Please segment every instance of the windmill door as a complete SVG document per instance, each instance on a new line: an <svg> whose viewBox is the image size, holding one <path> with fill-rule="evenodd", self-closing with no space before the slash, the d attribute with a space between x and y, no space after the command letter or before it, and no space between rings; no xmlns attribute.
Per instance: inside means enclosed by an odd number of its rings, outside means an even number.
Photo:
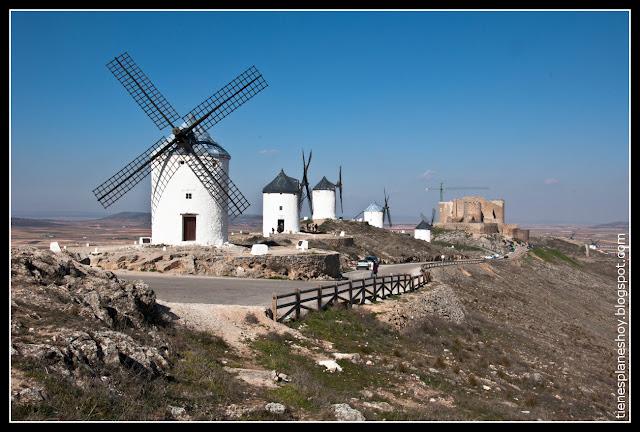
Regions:
<svg viewBox="0 0 640 432"><path fill-rule="evenodd" d="M277 231L278 233L282 233L284 230L284 219L278 219L278 224Z"/></svg>
<svg viewBox="0 0 640 432"><path fill-rule="evenodd" d="M196 241L196 216L183 216L183 241Z"/></svg>

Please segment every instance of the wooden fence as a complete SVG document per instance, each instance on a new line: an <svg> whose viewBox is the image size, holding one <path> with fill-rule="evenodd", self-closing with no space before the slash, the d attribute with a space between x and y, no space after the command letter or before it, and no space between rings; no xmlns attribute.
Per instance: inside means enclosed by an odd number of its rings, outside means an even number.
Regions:
<svg viewBox="0 0 640 432"><path fill-rule="evenodd" d="M423 271L417 275L404 274L349 280L337 281L333 283L315 288L297 289L291 293L277 295L274 293L272 298L271 313L273 320L281 322L291 315L296 319L300 319L302 311L324 310L329 307L340 302L350 305L357 304L363 304L368 300L372 302L377 300L404 293L414 291L423 286L431 280L428 272ZM484 259L466 259L468 260L445 261L436 261L423 264L423 270L430 268L453 265L477 263L485 261ZM285 313L277 314L279 309L284 309Z"/></svg>

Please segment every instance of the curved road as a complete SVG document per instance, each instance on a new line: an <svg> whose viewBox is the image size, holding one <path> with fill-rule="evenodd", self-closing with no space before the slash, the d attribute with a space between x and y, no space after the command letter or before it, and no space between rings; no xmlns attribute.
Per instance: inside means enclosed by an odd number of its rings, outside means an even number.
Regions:
<svg viewBox="0 0 640 432"><path fill-rule="evenodd" d="M332 281L301 281L223 277L163 274L146 272L114 271L119 278L127 280L143 280L154 290L158 299L169 302L239 305L270 305L273 293L282 294L291 292L297 288L302 289L330 284ZM395 274L412 273L419 270L421 263L409 263L405 264L382 265L379 268L379 276ZM359 279L370 276L370 271L350 271L342 275L352 279Z"/></svg>

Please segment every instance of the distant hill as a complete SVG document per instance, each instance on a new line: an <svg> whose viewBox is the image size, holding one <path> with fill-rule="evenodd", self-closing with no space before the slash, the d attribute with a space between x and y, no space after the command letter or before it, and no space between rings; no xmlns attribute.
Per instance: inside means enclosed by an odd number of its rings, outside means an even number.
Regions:
<svg viewBox="0 0 640 432"><path fill-rule="evenodd" d="M65 224L59 222L45 219L16 218L14 216L11 220L11 226L20 227L59 227Z"/></svg>
<svg viewBox="0 0 640 432"><path fill-rule="evenodd" d="M589 228L618 228L626 230L628 227L628 222L622 221L618 221L616 222L612 222L603 224L593 225Z"/></svg>
<svg viewBox="0 0 640 432"><path fill-rule="evenodd" d="M145 212L121 212L116 214L111 215L92 221L93 222L97 222L106 223L110 225L142 226L151 226L151 213Z"/></svg>

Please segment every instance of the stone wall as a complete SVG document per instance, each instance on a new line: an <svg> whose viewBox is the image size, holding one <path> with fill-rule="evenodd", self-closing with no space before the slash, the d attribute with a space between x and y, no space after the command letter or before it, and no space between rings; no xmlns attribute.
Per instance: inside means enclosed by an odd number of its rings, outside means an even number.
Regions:
<svg viewBox="0 0 640 432"><path fill-rule="evenodd" d="M458 222L473 223L504 223L504 200L499 199L495 200L490 200L477 196L468 196L446 202L439 202L439 223L454 223Z"/></svg>

